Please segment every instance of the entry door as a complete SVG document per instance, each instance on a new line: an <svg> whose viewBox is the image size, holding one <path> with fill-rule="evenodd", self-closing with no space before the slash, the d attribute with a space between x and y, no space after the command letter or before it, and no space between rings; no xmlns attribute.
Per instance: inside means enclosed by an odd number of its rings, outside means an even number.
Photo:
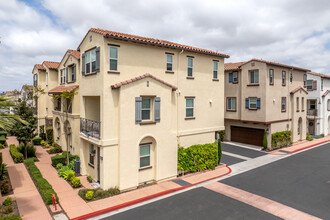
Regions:
<svg viewBox="0 0 330 220"><path fill-rule="evenodd" d="M100 183L100 147L97 147L97 173L98 183Z"/></svg>
<svg viewBox="0 0 330 220"><path fill-rule="evenodd" d="M311 121L310 119L308 129L309 134L314 135L315 134L314 130L315 132L315 125L314 121Z"/></svg>

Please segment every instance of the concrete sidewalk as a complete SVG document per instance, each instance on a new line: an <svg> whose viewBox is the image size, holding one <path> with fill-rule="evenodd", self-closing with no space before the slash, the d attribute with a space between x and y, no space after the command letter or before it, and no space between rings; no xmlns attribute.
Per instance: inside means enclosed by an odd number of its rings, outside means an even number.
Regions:
<svg viewBox="0 0 330 220"><path fill-rule="evenodd" d="M3 163L7 164L7 168L12 186L14 194L12 197L16 200L19 211L21 216L23 220L34 220L38 219L43 220L52 219L52 218L41 197L39 193L24 164L23 163L15 164L9 152L9 147L1 150L3 157ZM8 146L12 144L17 146L18 144L16 137L8 137L7 142Z"/></svg>

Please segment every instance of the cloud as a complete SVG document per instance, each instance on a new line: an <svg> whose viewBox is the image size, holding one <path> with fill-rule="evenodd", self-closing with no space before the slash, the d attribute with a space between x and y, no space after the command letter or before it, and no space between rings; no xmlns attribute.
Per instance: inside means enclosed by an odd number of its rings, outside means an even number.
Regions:
<svg viewBox="0 0 330 220"><path fill-rule="evenodd" d="M218 51L229 54L231 58L225 61L230 62L246 60L254 57L308 68L317 72L328 73L330 68L329 60L330 24L330 2L326 0L309 1L305 0L271 0L267 1L249 0L207 0L202 2L197 0L164 0L160 1L152 0L132 0L128 1L116 0L69 0L33 0L33 4L29 1L8 0L0 2L0 24L2 28L0 50L0 88L4 90L17 89L23 82L32 83L31 71L35 63L41 63L45 60L60 61L66 50L70 48L75 49L79 44L90 27L96 27L144 36L162 39ZM13 79L11 84L7 82L7 78Z"/></svg>

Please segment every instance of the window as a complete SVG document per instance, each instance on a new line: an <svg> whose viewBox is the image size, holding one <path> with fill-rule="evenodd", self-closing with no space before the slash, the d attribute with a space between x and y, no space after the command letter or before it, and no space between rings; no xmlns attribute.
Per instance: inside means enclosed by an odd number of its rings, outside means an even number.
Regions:
<svg viewBox="0 0 330 220"><path fill-rule="evenodd" d="M33 84L34 86L38 86L38 75L36 74L34 74L33 79Z"/></svg>
<svg viewBox="0 0 330 220"><path fill-rule="evenodd" d="M297 111L299 111L299 97L297 97L296 100Z"/></svg>
<svg viewBox="0 0 330 220"><path fill-rule="evenodd" d="M173 71L173 55L171 54L166 54L166 71L171 71L169 72Z"/></svg>
<svg viewBox="0 0 330 220"><path fill-rule="evenodd" d="M238 83L238 72L236 71L237 72L233 72L229 73L229 83Z"/></svg>
<svg viewBox="0 0 330 220"><path fill-rule="evenodd" d="M308 75L304 74L303 79L304 83L304 87L308 86L307 85L307 76Z"/></svg>
<svg viewBox="0 0 330 220"><path fill-rule="evenodd" d="M302 97L302 101L301 106L302 111L304 111L304 97Z"/></svg>
<svg viewBox="0 0 330 220"><path fill-rule="evenodd" d="M257 70L251 70L250 72L249 70L250 84L259 84L259 71Z"/></svg>
<svg viewBox="0 0 330 220"><path fill-rule="evenodd" d="M63 84L63 70L61 70L60 73L60 84Z"/></svg>
<svg viewBox="0 0 330 220"><path fill-rule="evenodd" d="M109 60L110 66L110 71L118 71L118 47L110 46L110 62Z"/></svg>
<svg viewBox="0 0 330 220"><path fill-rule="evenodd" d="M246 109L250 109L254 110L262 108L261 107L261 100L260 98L252 97L250 98L246 98L245 103L246 101Z"/></svg>
<svg viewBox="0 0 330 220"><path fill-rule="evenodd" d="M328 99L327 102L327 110L330 111L330 99Z"/></svg>
<svg viewBox="0 0 330 220"><path fill-rule="evenodd" d="M150 115L151 109L151 98L142 98L142 106L141 110L142 120L151 120L151 113Z"/></svg>
<svg viewBox="0 0 330 220"><path fill-rule="evenodd" d="M218 79L218 63L220 62L216 61L213 61L213 79Z"/></svg>
<svg viewBox="0 0 330 220"><path fill-rule="evenodd" d="M74 64L71 68L71 82L75 82L76 80L76 65Z"/></svg>
<svg viewBox="0 0 330 220"><path fill-rule="evenodd" d="M257 98L249 98L249 109L257 109Z"/></svg>
<svg viewBox="0 0 330 220"><path fill-rule="evenodd" d="M193 77L193 58L192 57L188 57L188 61L187 76L189 77Z"/></svg>
<svg viewBox="0 0 330 220"><path fill-rule="evenodd" d="M282 71L282 85L285 86L286 84L286 71Z"/></svg>
<svg viewBox="0 0 330 220"><path fill-rule="evenodd" d="M95 151L94 146L93 144L90 144L89 149L89 164L93 166L94 164Z"/></svg>
<svg viewBox="0 0 330 220"><path fill-rule="evenodd" d="M282 97L281 102L281 111L284 112L286 111L286 97Z"/></svg>
<svg viewBox="0 0 330 220"><path fill-rule="evenodd" d="M313 89L313 80L307 80L307 84L306 82L307 86L307 91L312 91Z"/></svg>
<svg viewBox="0 0 330 220"><path fill-rule="evenodd" d="M86 52L85 57L86 57L85 64L86 62L85 66L86 74L87 74L91 73L96 72L96 49L93 49L93 50Z"/></svg>
<svg viewBox="0 0 330 220"><path fill-rule="evenodd" d="M192 117L194 117L194 98L186 98L186 116L187 118Z"/></svg>
<svg viewBox="0 0 330 220"><path fill-rule="evenodd" d="M66 81L66 69L63 69L63 83L67 82Z"/></svg>
<svg viewBox="0 0 330 220"><path fill-rule="evenodd" d="M151 166L150 165L150 144L143 144L145 145L140 145L140 168L147 167Z"/></svg>
<svg viewBox="0 0 330 220"><path fill-rule="evenodd" d="M301 117L298 121L297 132L299 136L301 129Z"/></svg>
<svg viewBox="0 0 330 220"><path fill-rule="evenodd" d="M290 83L292 83L293 79L293 74L291 70L290 72Z"/></svg>
<svg viewBox="0 0 330 220"><path fill-rule="evenodd" d="M321 91L323 91L323 79L321 79Z"/></svg>
<svg viewBox="0 0 330 220"><path fill-rule="evenodd" d="M270 85L274 85L274 70L273 69L269 69L269 83Z"/></svg>
<svg viewBox="0 0 330 220"><path fill-rule="evenodd" d="M228 97L227 100L227 111L236 111L236 97Z"/></svg>
<svg viewBox="0 0 330 220"><path fill-rule="evenodd" d="M316 100L309 100L309 109L313 110L316 109Z"/></svg>

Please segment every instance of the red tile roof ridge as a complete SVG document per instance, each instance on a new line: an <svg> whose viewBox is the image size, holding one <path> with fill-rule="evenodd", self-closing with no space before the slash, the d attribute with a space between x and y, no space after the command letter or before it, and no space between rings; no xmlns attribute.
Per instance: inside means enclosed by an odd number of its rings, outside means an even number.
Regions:
<svg viewBox="0 0 330 220"><path fill-rule="evenodd" d="M44 61L43 64L44 65L48 68L51 69L56 69L56 71L60 63L59 62L51 61Z"/></svg>
<svg viewBox="0 0 330 220"><path fill-rule="evenodd" d="M60 93L65 92L65 91L70 92L78 88L79 86L80 85L66 86L60 85L62 86L58 86L52 89L47 93L50 94L56 94Z"/></svg>
<svg viewBox="0 0 330 220"><path fill-rule="evenodd" d="M299 86L297 87L290 92L290 94L293 94L300 90L302 90L307 94L309 93L301 86Z"/></svg>

